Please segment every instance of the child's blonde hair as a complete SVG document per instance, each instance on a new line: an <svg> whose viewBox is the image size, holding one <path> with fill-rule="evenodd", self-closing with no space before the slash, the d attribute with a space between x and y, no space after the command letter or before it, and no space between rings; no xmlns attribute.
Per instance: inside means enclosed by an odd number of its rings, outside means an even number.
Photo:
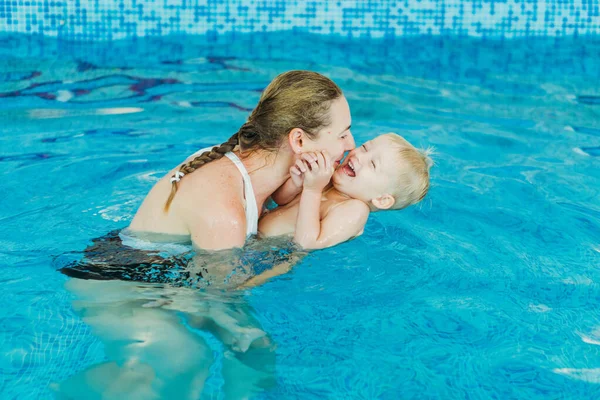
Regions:
<svg viewBox="0 0 600 400"><path fill-rule="evenodd" d="M394 182L394 188L391 194L395 197L395 202L391 209L398 210L420 202L426 195L429 189L430 183L430 168L434 165L430 156L434 153L431 148L424 150L417 149L401 136L394 133L389 133L384 136L389 138L398 151L398 156L402 165L397 172Z"/></svg>

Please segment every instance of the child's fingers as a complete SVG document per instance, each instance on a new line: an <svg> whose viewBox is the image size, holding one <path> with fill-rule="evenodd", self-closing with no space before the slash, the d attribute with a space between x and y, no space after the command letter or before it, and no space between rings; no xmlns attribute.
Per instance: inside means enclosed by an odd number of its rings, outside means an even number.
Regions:
<svg viewBox="0 0 600 400"><path fill-rule="evenodd" d="M303 160L297 160L296 163L296 167L303 173L307 171L308 170L308 166L306 164Z"/></svg>
<svg viewBox="0 0 600 400"><path fill-rule="evenodd" d="M302 159L310 163L312 163L316 162L317 158L315 154L311 152L307 153L302 153L301 156Z"/></svg>
<svg viewBox="0 0 600 400"><path fill-rule="evenodd" d="M329 171L332 167L332 163L331 158L327 150L323 150L322 152L322 156L324 159L324 166L327 171Z"/></svg>
<svg viewBox="0 0 600 400"><path fill-rule="evenodd" d="M324 168L325 168L325 159L321 151L317 155L317 160L318 158L317 164L318 162L319 167Z"/></svg>
<svg viewBox="0 0 600 400"><path fill-rule="evenodd" d="M309 159L307 160L309 165L309 168L312 170L318 169L318 162L317 155L313 153Z"/></svg>
<svg viewBox="0 0 600 400"><path fill-rule="evenodd" d="M290 173L292 173L296 175L302 175L302 171L295 165L290 168Z"/></svg>

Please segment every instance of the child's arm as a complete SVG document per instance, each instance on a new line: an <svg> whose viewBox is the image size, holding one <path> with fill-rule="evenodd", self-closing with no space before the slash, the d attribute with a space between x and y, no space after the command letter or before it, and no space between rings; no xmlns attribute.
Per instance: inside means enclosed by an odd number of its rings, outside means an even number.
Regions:
<svg viewBox="0 0 600 400"><path fill-rule="evenodd" d="M330 211L327 216L321 222L320 215L320 207L322 192L328 183L334 171L327 154L317 153L317 161L310 163L310 168L305 173L303 189L300 200L294 240L305 249L319 249L332 246L357 236L362 232L370 211L368 206L361 201L352 199L344 202Z"/></svg>
<svg viewBox="0 0 600 400"><path fill-rule="evenodd" d="M304 162L305 161L309 162L316 161L316 156L311 153L305 153L300 156L301 158L297 160L295 165L290 168L290 178L271 195L272 200L280 206L290 203L294 199L301 193L303 187L304 173L308 170Z"/></svg>
<svg viewBox="0 0 600 400"><path fill-rule="evenodd" d="M290 203L302 190L302 182L299 186L295 183L292 175L287 181L274 192L271 196L272 199L277 205L281 206Z"/></svg>

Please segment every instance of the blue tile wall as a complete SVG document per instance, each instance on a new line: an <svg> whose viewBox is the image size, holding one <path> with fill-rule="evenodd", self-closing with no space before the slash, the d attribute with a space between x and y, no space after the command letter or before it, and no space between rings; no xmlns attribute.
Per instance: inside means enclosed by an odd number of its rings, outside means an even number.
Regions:
<svg viewBox="0 0 600 400"><path fill-rule="evenodd" d="M176 34L218 34L236 32L265 32L285 30L356 37L397 37L411 35L466 35L478 37L507 37L591 35L600 33L600 0L327 0L313 1L291 0L48 0L0 0L0 32L28 33L82 40L109 40L136 37Z"/></svg>

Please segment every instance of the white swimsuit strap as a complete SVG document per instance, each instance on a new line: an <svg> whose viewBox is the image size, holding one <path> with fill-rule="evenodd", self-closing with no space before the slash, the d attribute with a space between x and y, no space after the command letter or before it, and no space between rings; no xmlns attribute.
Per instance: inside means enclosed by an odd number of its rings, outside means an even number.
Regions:
<svg viewBox="0 0 600 400"><path fill-rule="evenodd" d="M259 216L257 204L250 177L245 167L239 158L232 151L225 154L236 166L240 172L243 178L244 184L245 208L247 228L246 231L246 235L256 234Z"/></svg>
<svg viewBox="0 0 600 400"><path fill-rule="evenodd" d="M233 152L229 152L225 154L236 166L242 175L244 183L244 190L245 202L244 206L246 215L246 220L247 226L246 235L256 234L259 216L258 209L250 177L245 167L239 158ZM195 157L207 151L211 151L214 146L204 148L199 150L187 158L186 162Z"/></svg>

